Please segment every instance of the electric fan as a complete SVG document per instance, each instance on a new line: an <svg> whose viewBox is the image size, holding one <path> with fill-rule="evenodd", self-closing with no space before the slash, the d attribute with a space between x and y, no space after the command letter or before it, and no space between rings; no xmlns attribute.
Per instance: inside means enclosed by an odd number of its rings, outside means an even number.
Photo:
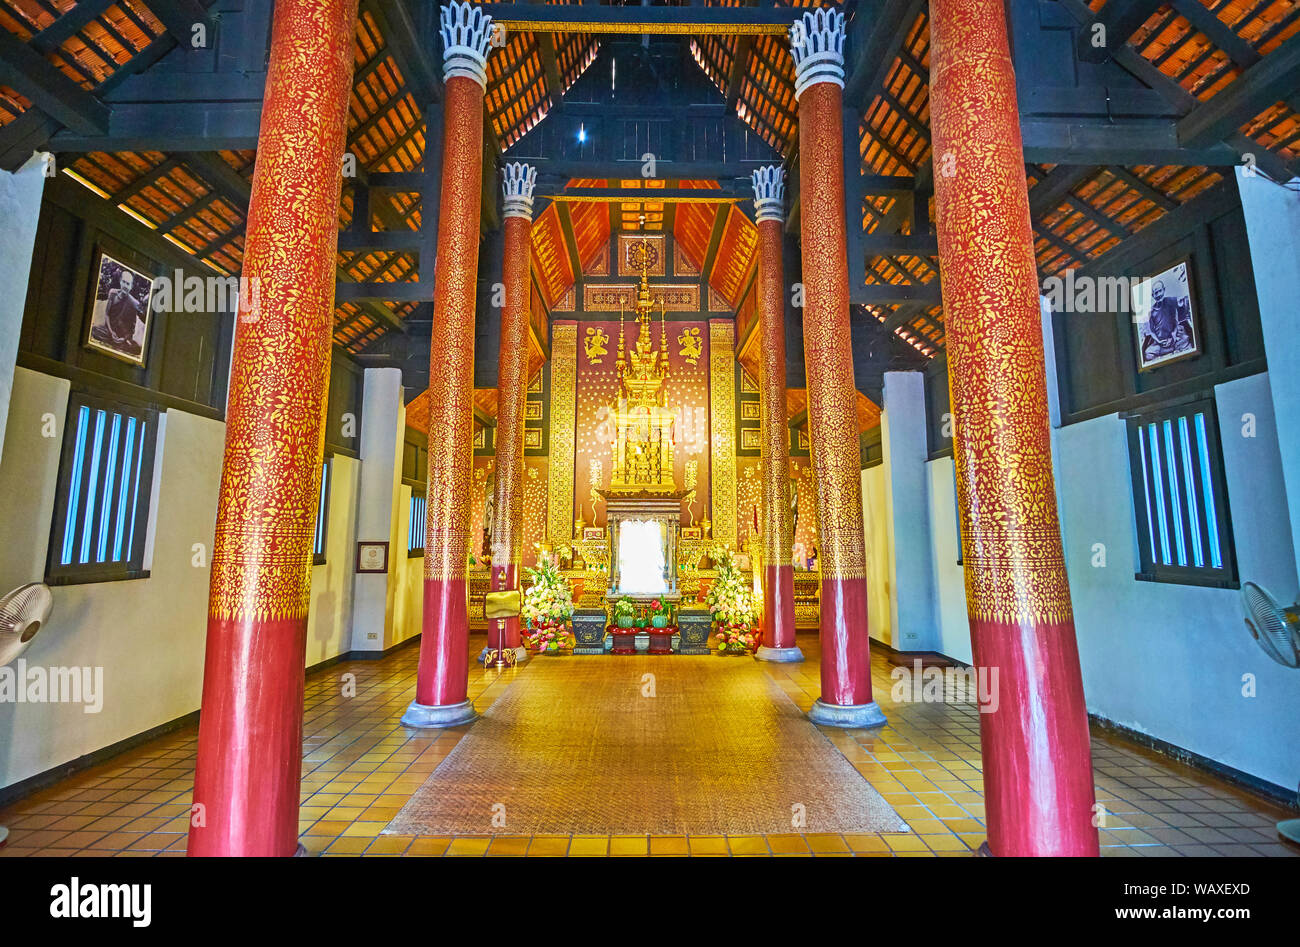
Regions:
<svg viewBox="0 0 1300 947"><path fill-rule="evenodd" d="M0 598L0 667L10 664L24 652L49 616L52 605L52 597L49 587L40 583L30 583L14 590ZM7 828L0 826L0 846L6 842L9 833Z"/></svg>
<svg viewBox="0 0 1300 947"><path fill-rule="evenodd" d="M1265 590L1253 582L1244 582L1241 591L1246 625L1251 635L1268 656L1278 663L1289 668L1300 668L1300 600L1284 607ZM1300 819L1291 819L1277 823L1277 832L1292 843L1300 844Z"/></svg>

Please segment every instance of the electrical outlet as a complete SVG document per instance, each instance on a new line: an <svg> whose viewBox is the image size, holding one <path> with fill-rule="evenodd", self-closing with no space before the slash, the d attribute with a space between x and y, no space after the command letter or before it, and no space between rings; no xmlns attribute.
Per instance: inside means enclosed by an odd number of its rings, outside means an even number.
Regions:
<svg viewBox="0 0 1300 947"><path fill-rule="evenodd" d="M378 638L378 634L373 632L367 634L367 638L370 640L374 640Z"/></svg>

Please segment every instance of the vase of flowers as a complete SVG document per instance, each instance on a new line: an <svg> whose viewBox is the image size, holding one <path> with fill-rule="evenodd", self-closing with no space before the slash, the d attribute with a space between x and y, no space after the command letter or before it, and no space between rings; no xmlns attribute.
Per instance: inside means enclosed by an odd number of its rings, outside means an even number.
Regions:
<svg viewBox="0 0 1300 947"><path fill-rule="evenodd" d="M521 613L529 628L526 637L527 646L537 653L562 653L573 648L575 641L568 625L574 609L571 590L566 579L560 574L558 564L550 554L542 553L535 568L524 570L532 583L524 595Z"/></svg>
<svg viewBox="0 0 1300 947"><path fill-rule="evenodd" d="M710 553L718 575L705 598L714 621L719 654L745 654L751 652L758 644L755 609L748 576L736 566L734 555L724 547L718 547Z"/></svg>
<svg viewBox="0 0 1300 947"><path fill-rule="evenodd" d="M616 602L614 611L615 615L615 622L618 628L630 628L634 627L636 615L636 610L635 605L631 599L627 597L623 597Z"/></svg>
<svg viewBox="0 0 1300 947"><path fill-rule="evenodd" d="M655 628L664 628L668 627L671 617L671 606L658 597L650 603L649 610L651 626Z"/></svg>

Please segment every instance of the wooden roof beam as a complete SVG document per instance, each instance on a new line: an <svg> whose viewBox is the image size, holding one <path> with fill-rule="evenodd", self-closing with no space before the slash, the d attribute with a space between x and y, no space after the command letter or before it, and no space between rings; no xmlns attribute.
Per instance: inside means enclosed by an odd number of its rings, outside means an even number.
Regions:
<svg viewBox="0 0 1300 947"><path fill-rule="evenodd" d="M213 17L199 0L148 0L147 5L182 49L191 49L193 41L193 27L197 24L209 25Z"/></svg>
<svg viewBox="0 0 1300 947"><path fill-rule="evenodd" d="M0 30L0 82L14 89L59 123L83 134L104 134L108 130L110 111L106 105L71 79L34 49L7 30Z"/></svg>
<svg viewBox="0 0 1300 947"><path fill-rule="evenodd" d="M1141 25L1164 4L1165 0L1107 0L1106 4L1094 18L1089 12L1091 20L1078 35L1076 43L1077 56L1082 62L1101 63L1123 48L1128 40Z"/></svg>
<svg viewBox="0 0 1300 947"><path fill-rule="evenodd" d="M1300 34L1292 37L1208 100L1199 104L1177 122L1178 140L1190 147L1201 147L1222 141L1236 132L1252 118L1279 101L1293 95L1300 84Z"/></svg>

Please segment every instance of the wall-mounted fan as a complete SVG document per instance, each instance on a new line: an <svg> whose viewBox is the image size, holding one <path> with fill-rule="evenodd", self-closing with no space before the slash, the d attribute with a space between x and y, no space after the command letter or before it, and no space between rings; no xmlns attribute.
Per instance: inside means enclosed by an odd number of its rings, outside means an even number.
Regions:
<svg viewBox="0 0 1300 947"><path fill-rule="evenodd" d="M1300 667L1300 600L1286 606L1281 605L1271 594L1253 582L1244 582L1241 590L1243 609L1248 630L1264 652L1277 663L1290 668ZM1300 818L1279 822L1276 827L1280 835L1293 843L1300 844Z"/></svg>
<svg viewBox="0 0 1300 947"><path fill-rule="evenodd" d="M52 597L49 587L40 583L30 583L14 590L0 598L0 667L10 664L24 652L48 618L52 607ZM0 826L0 846L6 842L9 833L7 828Z"/></svg>
<svg viewBox="0 0 1300 947"><path fill-rule="evenodd" d="M1243 609L1248 630L1264 652L1276 662L1290 668L1300 667L1300 600L1284 607L1268 592L1253 582L1244 582L1241 590Z"/></svg>

